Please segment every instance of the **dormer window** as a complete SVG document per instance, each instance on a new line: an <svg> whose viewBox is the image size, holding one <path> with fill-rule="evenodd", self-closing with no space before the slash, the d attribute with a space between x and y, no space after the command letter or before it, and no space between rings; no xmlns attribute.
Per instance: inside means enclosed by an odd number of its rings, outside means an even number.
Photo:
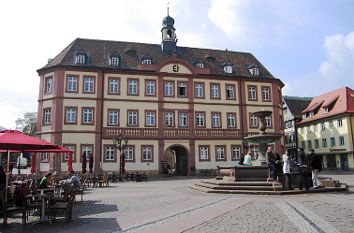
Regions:
<svg viewBox="0 0 354 233"><path fill-rule="evenodd" d="M303 119L306 119L307 115L305 112L302 116Z"/></svg>
<svg viewBox="0 0 354 233"><path fill-rule="evenodd" d="M200 62L198 62L194 65L198 68L204 68L204 63Z"/></svg>
<svg viewBox="0 0 354 233"><path fill-rule="evenodd" d="M118 67L120 66L121 57L120 56L117 52L113 52L109 57L109 66L113 66Z"/></svg>
<svg viewBox="0 0 354 233"><path fill-rule="evenodd" d="M255 64L251 64L253 65L249 65L248 68L248 69L252 76L259 76L259 69L257 65Z"/></svg>
<svg viewBox="0 0 354 233"><path fill-rule="evenodd" d="M257 67L253 67L249 69L250 72L252 76L259 76L259 68Z"/></svg>
<svg viewBox="0 0 354 233"><path fill-rule="evenodd" d="M85 64L86 60L85 62L86 58L85 60L86 56L81 54L80 55L76 55L75 60L75 64Z"/></svg>
<svg viewBox="0 0 354 233"><path fill-rule="evenodd" d="M225 73L228 74L232 74L233 73L233 69L232 65L228 64L226 64L226 66L225 64L223 68Z"/></svg>
<svg viewBox="0 0 354 233"><path fill-rule="evenodd" d="M148 59L143 59L142 62L142 64L152 64L152 60Z"/></svg>
<svg viewBox="0 0 354 233"><path fill-rule="evenodd" d="M141 62L141 64L147 64L149 65L153 63L153 59L151 55L150 54L146 54L142 57Z"/></svg>
<svg viewBox="0 0 354 233"><path fill-rule="evenodd" d="M325 114L329 112L329 107L325 107L324 110L324 112Z"/></svg>
<svg viewBox="0 0 354 233"><path fill-rule="evenodd" d="M312 110L309 114L310 117L313 117L314 116L314 112Z"/></svg>

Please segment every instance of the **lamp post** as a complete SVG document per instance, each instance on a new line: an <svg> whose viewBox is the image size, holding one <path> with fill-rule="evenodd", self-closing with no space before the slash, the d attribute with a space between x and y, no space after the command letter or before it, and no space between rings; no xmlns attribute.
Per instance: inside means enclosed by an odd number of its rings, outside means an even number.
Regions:
<svg viewBox="0 0 354 233"><path fill-rule="evenodd" d="M128 143L128 139L123 137L124 136L120 133L119 135L113 138L113 142L116 148L117 149L119 150L120 158L120 167L119 174L121 175L123 171L124 172L125 159L124 152L122 155L122 151L126 148Z"/></svg>

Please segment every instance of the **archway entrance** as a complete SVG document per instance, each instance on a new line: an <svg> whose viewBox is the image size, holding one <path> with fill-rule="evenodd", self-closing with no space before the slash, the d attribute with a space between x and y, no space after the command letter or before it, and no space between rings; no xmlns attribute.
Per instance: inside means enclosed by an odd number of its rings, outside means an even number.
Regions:
<svg viewBox="0 0 354 233"><path fill-rule="evenodd" d="M188 154L187 149L182 146L173 146L169 148L168 148L166 152L166 159L174 172L174 175L183 176L187 176L188 174Z"/></svg>

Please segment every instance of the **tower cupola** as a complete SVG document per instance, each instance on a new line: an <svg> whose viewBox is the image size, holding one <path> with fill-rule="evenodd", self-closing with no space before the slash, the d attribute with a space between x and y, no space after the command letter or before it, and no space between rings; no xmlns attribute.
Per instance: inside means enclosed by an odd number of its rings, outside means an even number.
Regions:
<svg viewBox="0 0 354 233"><path fill-rule="evenodd" d="M174 22L175 22L173 18L170 16L169 15L169 8L167 8L167 16L165 17L164 18L162 22L162 27L161 31L162 35L162 41L161 45L162 51L166 53L171 54L171 52L175 51L176 49L177 38L175 33Z"/></svg>

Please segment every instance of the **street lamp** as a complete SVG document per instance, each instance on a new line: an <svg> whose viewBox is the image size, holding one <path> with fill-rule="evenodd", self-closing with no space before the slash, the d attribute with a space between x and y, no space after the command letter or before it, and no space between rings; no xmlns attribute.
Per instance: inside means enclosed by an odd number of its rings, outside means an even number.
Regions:
<svg viewBox="0 0 354 233"><path fill-rule="evenodd" d="M128 139L126 138L124 139L122 134L120 133L119 135L113 138L113 142L116 148L119 150L120 154L120 172L119 170L120 175L124 172L125 168L124 170L125 163L125 159L124 152L122 155L122 151L127 147L128 143Z"/></svg>

